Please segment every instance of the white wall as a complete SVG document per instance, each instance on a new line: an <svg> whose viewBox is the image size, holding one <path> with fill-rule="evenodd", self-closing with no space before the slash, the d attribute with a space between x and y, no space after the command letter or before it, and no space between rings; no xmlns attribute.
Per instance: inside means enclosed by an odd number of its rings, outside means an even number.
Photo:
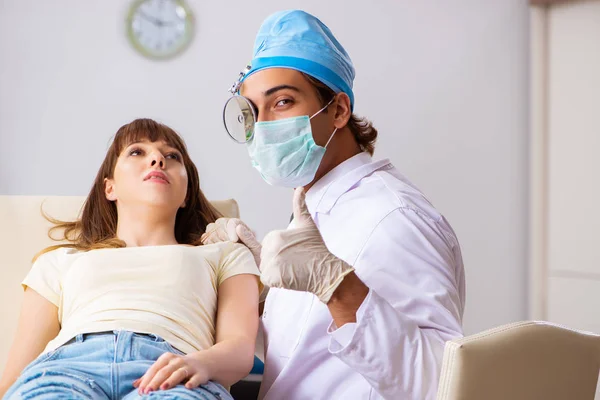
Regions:
<svg viewBox="0 0 600 400"><path fill-rule="evenodd" d="M595 311L600 305L600 254L598 254L600 218L596 210L600 201L600 159L597 154L600 143L600 119L598 115L598 94L600 87L600 48L597 43L600 32L600 0L565 3L552 7L548 12L548 99L547 166L545 180L547 184L546 194L547 212L546 250L547 268L547 316L549 320L574 328L600 333L600 315ZM600 400L600 386L597 394Z"/></svg>
<svg viewBox="0 0 600 400"><path fill-rule="evenodd" d="M287 225L291 210L291 192L264 184L250 165L245 149L229 140L222 127L221 112L229 87L251 56L253 37L264 17L281 8L301 7L320 16L329 25L350 53L356 66L356 111L371 118L381 132L376 157L388 157L423 190L452 223L462 243L467 273L467 306L464 329L468 333L526 317L526 256L527 58L528 8L523 0L387 1L366 2L339 0L265 1L190 1L198 23L198 33L189 51L170 62L151 62L137 55L125 39L124 21L129 1L85 0L0 0L0 194L86 194L105 152L110 137L123 124L137 117L153 117L170 125L183 134L200 171L203 189L211 199L234 197L240 202L243 218L262 236L269 230Z"/></svg>

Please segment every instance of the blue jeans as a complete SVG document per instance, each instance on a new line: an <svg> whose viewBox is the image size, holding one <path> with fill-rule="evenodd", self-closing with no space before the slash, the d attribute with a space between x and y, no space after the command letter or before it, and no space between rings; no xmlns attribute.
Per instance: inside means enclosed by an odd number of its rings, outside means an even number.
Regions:
<svg viewBox="0 0 600 400"><path fill-rule="evenodd" d="M141 377L156 360L165 352L183 354L161 338L155 335L138 334L127 331L117 331L109 333L85 334L79 335L68 343L54 350L41 355L24 369L20 376L3 398L8 400L19 399L122 399L126 400L139 399L179 399L228 400L233 398L220 384L210 382L195 389L188 389L181 384L167 390L159 390L146 395L139 395L137 389L133 387L133 381Z"/></svg>

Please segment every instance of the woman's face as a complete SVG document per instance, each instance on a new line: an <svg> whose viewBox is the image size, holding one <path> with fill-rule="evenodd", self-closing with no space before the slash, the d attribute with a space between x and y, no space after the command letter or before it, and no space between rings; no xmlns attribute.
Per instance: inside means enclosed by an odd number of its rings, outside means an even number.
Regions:
<svg viewBox="0 0 600 400"><path fill-rule="evenodd" d="M150 142L146 140L131 144L122 151L117 160L112 179L105 179L105 194L107 199L116 202L118 206L159 206L171 209L175 214L180 207L184 207L187 193L188 177L181 153L163 141Z"/></svg>

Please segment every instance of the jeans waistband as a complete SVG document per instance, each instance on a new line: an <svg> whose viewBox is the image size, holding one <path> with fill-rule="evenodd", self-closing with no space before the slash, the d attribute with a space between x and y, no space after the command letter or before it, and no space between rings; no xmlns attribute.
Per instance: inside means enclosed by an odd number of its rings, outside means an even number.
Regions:
<svg viewBox="0 0 600 400"><path fill-rule="evenodd" d="M155 334L149 333L141 333L122 330L113 330L115 331L94 332L77 334L77 335L64 344L79 343L93 339L116 338L120 335L131 335L133 338L138 337L146 338L156 342L164 341L164 339L159 336Z"/></svg>

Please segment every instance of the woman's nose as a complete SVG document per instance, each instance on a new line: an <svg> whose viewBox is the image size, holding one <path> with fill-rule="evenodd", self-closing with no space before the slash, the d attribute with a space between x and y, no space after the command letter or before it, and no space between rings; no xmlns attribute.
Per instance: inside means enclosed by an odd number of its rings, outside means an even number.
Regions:
<svg viewBox="0 0 600 400"><path fill-rule="evenodd" d="M162 154L153 153L151 156L151 166L156 166L157 164L159 168L163 169L165 165L165 160L163 155L162 157Z"/></svg>

